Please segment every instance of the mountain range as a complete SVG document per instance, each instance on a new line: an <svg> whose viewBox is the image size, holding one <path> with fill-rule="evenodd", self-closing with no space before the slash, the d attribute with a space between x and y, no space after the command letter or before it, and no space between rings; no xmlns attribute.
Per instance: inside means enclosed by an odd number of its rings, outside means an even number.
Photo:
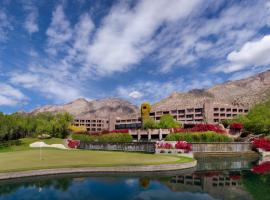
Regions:
<svg viewBox="0 0 270 200"><path fill-rule="evenodd" d="M222 84L216 85L208 89L195 89L188 92L178 93L180 92L175 92L168 97L152 105L152 110L161 110L166 108L193 105L200 105L207 99L209 99L215 103L229 104L233 105L252 106L255 104L263 101L270 97L270 70L269 70L244 79L226 82ZM125 100L117 98L111 98L89 101L80 97L79 99L63 105L49 105L35 109L30 113L33 114L44 112L50 112L54 113L61 112L68 112L75 116L90 114L99 117L106 117L112 114L118 116L130 114L139 114L139 107Z"/></svg>

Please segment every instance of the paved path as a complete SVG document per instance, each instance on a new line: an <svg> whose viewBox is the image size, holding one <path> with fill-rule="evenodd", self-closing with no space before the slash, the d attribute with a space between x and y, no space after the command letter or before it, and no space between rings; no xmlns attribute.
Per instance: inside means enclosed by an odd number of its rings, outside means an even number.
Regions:
<svg viewBox="0 0 270 200"><path fill-rule="evenodd" d="M48 169L36 170L17 172L0 173L0 180L19 178L26 177L41 176L50 175L65 174L86 173L105 172L103 173L110 172L116 172L114 173L121 172L127 172L125 173L132 172L154 172L169 171L187 169L195 167L197 165L197 161L196 160L188 163L170 164L157 165L137 166L127 166L105 167L95 167L73 168L66 168Z"/></svg>

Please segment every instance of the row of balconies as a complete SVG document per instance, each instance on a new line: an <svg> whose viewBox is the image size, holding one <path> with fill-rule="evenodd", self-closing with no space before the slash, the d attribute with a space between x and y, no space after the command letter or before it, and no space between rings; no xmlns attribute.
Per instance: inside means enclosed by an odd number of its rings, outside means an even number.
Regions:
<svg viewBox="0 0 270 200"><path fill-rule="evenodd" d="M163 111L158 111L150 113L150 116L157 116L157 115L159 116L167 114L178 114L193 113L203 113L203 110L205 109L201 108L190 108L186 109L179 110Z"/></svg>
<svg viewBox="0 0 270 200"><path fill-rule="evenodd" d="M84 122L89 123L105 123L105 120L82 120L76 119L73 121L77 122L81 122L86 123ZM107 122L108 124L108 121Z"/></svg>
<svg viewBox="0 0 270 200"><path fill-rule="evenodd" d="M234 108L214 108L214 110L213 108L214 112L235 112L244 113L248 113L248 109L238 108L240 109Z"/></svg>

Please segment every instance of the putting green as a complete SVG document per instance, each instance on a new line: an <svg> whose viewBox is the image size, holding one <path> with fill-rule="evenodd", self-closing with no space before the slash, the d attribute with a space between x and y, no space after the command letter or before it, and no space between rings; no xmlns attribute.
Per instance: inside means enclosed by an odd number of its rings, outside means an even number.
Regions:
<svg viewBox="0 0 270 200"><path fill-rule="evenodd" d="M41 151L38 149L29 149L25 150L5 152L0 152L0 172L6 172L21 171L39 169L61 168L68 167L94 167L117 166L131 166L150 165L169 164L190 162L194 160L186 157L182 157L171 155L161 155L138 153L117 152L103 151L75 150L42 149Z"/></svg>

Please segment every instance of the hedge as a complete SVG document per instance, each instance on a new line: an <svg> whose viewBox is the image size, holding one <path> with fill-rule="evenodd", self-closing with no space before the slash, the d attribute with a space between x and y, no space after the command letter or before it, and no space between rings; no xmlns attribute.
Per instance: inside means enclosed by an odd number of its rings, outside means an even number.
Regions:
<svg viewBox="0 0 270 200"><path fill-rule="evenodd" d="M165 140L168 141L179 141L196 142L229 142L233 141L232 139L227 136L222 134L218 134L214 132L210 131L206 132L195 132L189 133L191 132L181 133L173 133L166 136Z"/></svg>
<svg viewBox="0 0 270 200"><path fill-rule="evenodd" d="M132 136L126 133L108 133L110 134L96 135L78 134L72 134L72 139L77 140L83 141L86 142L132 142L133 139Z"/></svg>

